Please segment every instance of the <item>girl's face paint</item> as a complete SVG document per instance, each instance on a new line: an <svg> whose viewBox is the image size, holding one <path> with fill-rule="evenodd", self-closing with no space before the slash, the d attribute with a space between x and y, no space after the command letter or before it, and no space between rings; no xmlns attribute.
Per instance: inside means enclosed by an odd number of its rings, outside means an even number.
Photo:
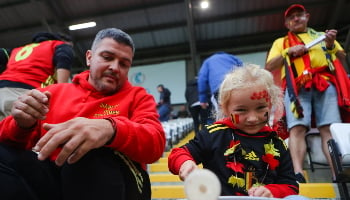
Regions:
<svg viewBox="0 0 350 200"><path fill-rule="evenodd" d="M239 114L231 114L231 119L234 125L235 124L239 124Z"/></svg>
<svg viewBox="0 0 350 200"><path fill-rule="evenodd" d="M234 90L230 98L227 108L227 115L230 116L233 123L236 127L249 134L255 134L263 127L268 123L269 119L269 114L271 106L271 100L269 94L264 86L253 86L255 87Z"/></svg>
<svg viewBox="0 0 350 200"><path fill-rule="evenodd" d="M264 116L268 119L269 113L267 111Z"/></svg>
<svg viewBox="0 0 350 200"><path fill-rule="evenodd" d="M268 124L269 120L269 112L266 112L264 116L266 120L265 122L267 122L264 124Z"/></svg>
<svg viewBox="0 0 350 200"><path fill-rule="evenodd" d="M270 98L267 91L265 90L258 92L253 92L253 93L250 98L253 100L256 100L265 99L265 101L269 103L270 102Z"/></svg>

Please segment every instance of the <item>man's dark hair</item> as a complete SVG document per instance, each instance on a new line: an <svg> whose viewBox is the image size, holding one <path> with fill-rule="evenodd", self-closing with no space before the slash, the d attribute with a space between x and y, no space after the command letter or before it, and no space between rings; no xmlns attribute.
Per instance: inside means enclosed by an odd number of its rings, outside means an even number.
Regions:
<svg viewBox="0 0 350 200"><path fill-rule="evenodd" d="M156 87L162 87L160 88L164 89L164 85L162 84L160 84Z"/></svg>
<svg viewBox="0 0 350 200"><path fill-rule="evenodd" d="M61 41L72 42L72 37L66 34L62 33L58 33L56 34L60 39Z"/></svg>
<svg viewBox="0 0 350 200"><path fill-rule="evenodd" d="M38 43L49 40L58 40L63 41L70 42L72 41L71 37L62 33L56 33L44 32L40 32L35 34L34 35L32 39L33 44L34 43Z"/></svg>
<svg viewBox="0 0 350 200"><path fill-rule="evenodd" d="M92 50L94 51L98 43L100 43L102 39L107 38L111 38L115 41L119 43L122 43L131 47L134 54L135 50L135 46L133 41L129 34L128 34L121 30L116 28L105 28L107 29L100 30L96 35L91 47Z"/></svg>

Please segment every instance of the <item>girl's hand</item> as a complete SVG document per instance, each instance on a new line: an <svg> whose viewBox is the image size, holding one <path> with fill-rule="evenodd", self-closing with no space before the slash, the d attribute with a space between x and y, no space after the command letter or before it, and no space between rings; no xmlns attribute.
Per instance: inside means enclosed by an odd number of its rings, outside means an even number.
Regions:
<svg viewBox="0 0 350 200"><path fill-rule="evenodd" d="M184 181L189 174L194 170L198 168L195 162L191 160L188 160L184 162L181 166L179 172L179 176L182 181Z"/></svg>
<svg viewBox="0 0 350 200"><path fill-rule="evenodd" d="M269 191L266 187L262 186L257 186L259 187L253 187L248 190L248 194L249 196L264 197L273 198L273 196L270 190Z"/></svg>

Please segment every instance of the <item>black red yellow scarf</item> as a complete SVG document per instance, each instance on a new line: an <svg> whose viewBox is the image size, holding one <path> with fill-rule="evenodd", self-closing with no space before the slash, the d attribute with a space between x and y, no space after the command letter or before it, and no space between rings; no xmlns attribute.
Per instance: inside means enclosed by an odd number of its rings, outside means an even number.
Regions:
<svg viewBox="0 0 350 200"><path fill-rule="evenodd" d="M328 81L332 82L336 87L338 96L338 104L341 109L343 122L350 122L350 81L340 60L335 55L333 61L331 55L327 51L325 47L323 47L327 61L335 69L329 70L329 66L326 66L318 68L311 68L311 63L309 55L308 53L300 57L289 57L286 53L283 55L284 59L284 69L281 74L281 79L284 80L283 87L288 90L289 96L291 103L291 109L295 117L299 118L303 117L303 110L297 97L298 95L298 91L301 87L310 88L313 84L318 90L322 91L328 87ZM304 45L303 41L296 35L289 31L286 37L285 36L283 47L285 49L300 44ZM314 39L322 34L308 27L308 34ZM327 77L327 82L322 76L326 78Z"/></svg>

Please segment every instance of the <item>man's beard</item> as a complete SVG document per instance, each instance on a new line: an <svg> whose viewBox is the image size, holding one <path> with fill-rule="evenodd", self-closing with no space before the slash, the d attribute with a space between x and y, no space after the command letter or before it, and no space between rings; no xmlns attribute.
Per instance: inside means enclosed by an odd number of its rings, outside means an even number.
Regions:
<svg viewBox="0 0 350 200"><path fill-rule="evenodd" d="M118 85L118 82L116 82L116 87L113 89L111 89L111 87L106 85L102 80L103 79L97 79L99 78L92 77L92 79L96 86L96 90L102 93L107 95L111 95L117 92L121 87L122 86Z"/></svg>

